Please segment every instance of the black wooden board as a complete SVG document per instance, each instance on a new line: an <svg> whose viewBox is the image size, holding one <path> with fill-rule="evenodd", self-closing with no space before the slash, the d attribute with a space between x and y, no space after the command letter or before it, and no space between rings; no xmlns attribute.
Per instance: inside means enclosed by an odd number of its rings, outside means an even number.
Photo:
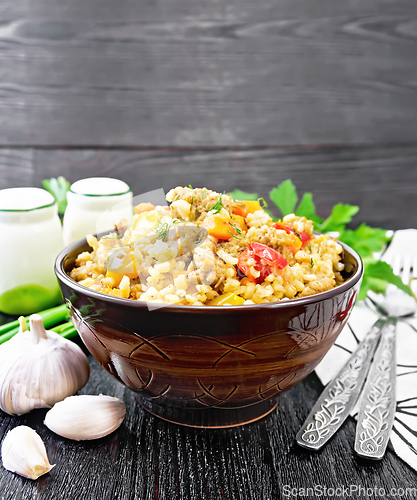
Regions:
<svg viewBox="0 0 417 500"><path fill-rule="evenodd" d="M149 1L119 0L74 0L59 3L55 0L1 0L0 12L0 145L190 146L403 143L416 141L417 5L414 0L314 0L231 0L227 1L163 0Z"/></svg>
<svg viewBox="0 0 417 500"><path fill-rule="evenodd" d="M288 178L292 179L300 195L307 191L313 192L318 214L326 218L334 204L341 202L360 205L360 211L352 223L356 225L364 221L373 226L394 229L416 227L417 199L417 146L403 147L376 146L366 147L215 149L98 149L0 149L0 188L23 186L41 186L41 179L63 175L72 182L83 177L105 176L123 179L129 184L136 195L160 188L167 190L179 185L205 186L221 192L238 188L250 192L256 192L267 199L270 189Z"/></svg>
<svg viewBox="0 0 417 500"><path fill-rule="evenodd" d="M124 400L128 414L121 427L111 435L96 441L86 442L73 442L55 435L42 424L46 410L38 410L21 417L10 417L0 411L0 436L17 425L27 425L35 429L44 440L51 463L57 464L50 473L33 482L0 468L0 500L80 500L170 500L174 499L195 500L209 499L266 500L295 497L287 492L309 487L321 492L326 488L347 488L349 492L352 484L366 489L384 489L387 493L392 489L416 487L417 474L389 450L381 463L369 463L354 457L353 450L355 424L350 418L328 445L318 453L307 452L295 444L295 435L312 406L322 387L316 376L312 375L280 398L278 408L265 419L252 424L230 429L206 430L176 426L153 417L141 408L134 393L117 382L90 358L92 370L90 379L82 394L108 394ZM365 496L353 493L351 498L388 498L379 495Z"/></svg>

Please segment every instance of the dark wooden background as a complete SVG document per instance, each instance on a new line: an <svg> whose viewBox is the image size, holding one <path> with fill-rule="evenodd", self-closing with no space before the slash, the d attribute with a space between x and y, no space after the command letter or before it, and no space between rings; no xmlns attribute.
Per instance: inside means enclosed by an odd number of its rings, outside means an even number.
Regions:
<svg viewBox="0 0 417 500"><path fill-rule="evenodd" d="M364 221L371 225L393 229L416 227L417 201L417 144L408 146L346 147L304 147L284 148L280 147L244 148L151 148L48 149L42 148L0 149L0 187L31 186L41 186L41 179L64 174L71 182L80 178L100 175L124 179L132 188L135 195L163 187L166 191L178 185L205 186L219 191L232 190L237 187L246 191L258 193L266 198L271 188L291 177L301 195L305 191L313 192L318 213L326 217L335 203L342 202L360 205L360 211L354 220L355 226Z"/></svg>
<svg viewBox="0 0 417 500"><path fill-rule="evenodd" d="M290 177L300 192L313 191L319 214L325 217L337 201L361 205L353 224L363 222L390 229L417 227L417 3L413 0L199 0L35 0L1 0L0 5L0 187L40 186L42 178L63 175L70 180L101 175L124 179L137 195L161 187L167 190L177 185L207 186L223 192L237 187L266 196L272 187ZM73 443L54 437L42 425L43 412L15 419L0 415L0 434L23 421L35 427L45 440L52 460L58 464L51 474L33 483L0 469L0 500L59 499L281 499L283 485L339 487L354 484L364 487L415 487L417 475L390 451L381 463L370 465L352 456L354 424L351 420L322 452L313 455L295 447L294 436L322 388L314 374L282 397L279 406L268 419L242 428L213 431L179 428L146 415L131 392L122 388L93 363L93 373L85 392L114 394L125 399L129 416L118 432L96 443Z"/></svg>
<svg viewBox="0 0 417 500"><path fill-rule="evenodd" d="M415 104L417 95L416 69L417 3L412 0L230 0L226 1L208 0L74 0L63 2L52 0L2 0L0 7L0 97L2 145L65 146L195 146L322 145L414 143L416 138Z"/></svg>

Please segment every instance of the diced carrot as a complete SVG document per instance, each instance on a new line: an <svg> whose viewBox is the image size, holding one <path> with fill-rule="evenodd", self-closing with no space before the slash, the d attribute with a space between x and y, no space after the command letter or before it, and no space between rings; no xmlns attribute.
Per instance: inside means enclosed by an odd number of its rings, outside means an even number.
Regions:
<svg viewBox="0 0 417 500"><path fill-rule="evenodd" d="M286 231L287 234L296 236L296 238L293 238L293 242L288 245L292 250L294 254L308 243L312 238L304 231L300 233L297 232L289 225L278 222L273 225L277 229Z"/></svg>
<svg viewBox="0 0 417 500"><path fill-rule="evenodd" d="M253 213L259 210L263 210L258 200L243 201L237 200L239 201L236 201L232 208L233 213L240 216L245 217L250 213Z"/></svg>
<svg viewBox="0 0 417 500"><path fill-rule="evenodd" d="M217 215L209 215L203 220L202 226L206 228L208 232L208 234L218 239L225 240L229 240L232 236L232 229L228 221L224 220L221 216Z"/></svg>
<svg viewBox="0 0 417 500"><path fill-rule="evenodd" d="M239 238L242 231L246 231L247 227L245 223L244 218L239 216L234 216L230 219L226 220L219 215L209 215L203 220L202 226L206 228L209 235L221 240L228 240L233 237Z"/></svg>
<svg viewBox="0 0 417 500"><path fill-rule="evenodd" d="M246 232L248 229L244 217L239 215L234 214L232 217L232 224L238 226L239 226L240 229Z"/></svg>
<svg viewBox="0 0 417 500"><path fill-rule="evenodd" d="M155 209L155 207L152 203L146 202L148 203L140 203L134 207L134 210L135 214L141 214L139 213L150 211Z"/></svg>

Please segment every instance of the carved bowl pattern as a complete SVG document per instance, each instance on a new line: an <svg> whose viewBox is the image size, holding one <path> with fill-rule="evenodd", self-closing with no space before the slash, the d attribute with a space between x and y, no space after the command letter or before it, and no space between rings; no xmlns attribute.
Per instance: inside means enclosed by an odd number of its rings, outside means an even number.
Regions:
<svg viewBox="0 0 417 500"><path fill-rule="evenodd" d="M74 266L76 256L89 248L84 239L67 247L56 259L55 269L64 297L69 304L73 321L86 347L105 369L119 381L131 389L139 392L142 404L150 412L160 417L180 424L207 427L220 427L238 425L258 419L270 412L276 405L277 396L297 383L311 373L333 344L346 322L356 298L362 274L362 264L357 253L344 244L344 260L352 265L352 273L345 283L333 290L309 297L278 303L249 306L219 307L167 306L150 311L146 303L113 297L90 290L73 281L66 273Z"/></svg>

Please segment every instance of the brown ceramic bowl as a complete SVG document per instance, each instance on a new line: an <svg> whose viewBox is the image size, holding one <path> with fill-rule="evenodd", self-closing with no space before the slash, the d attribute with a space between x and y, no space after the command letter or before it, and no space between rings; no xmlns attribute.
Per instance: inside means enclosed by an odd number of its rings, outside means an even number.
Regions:
<svg viewBox="0 0 417 500"><path fill-rule="evenodd" d="M344 262L351 271L344 283L336 288L313 296L275 303L256 305L220 307L212 306L166 306L150 311L147 303L108 296L81 286L66 274L73 268L77 254L90 249L85 239L68 246L57 258L54 268L64 296L70 307L73 321L86 347L105 369L119 381L131 389L139 392L141 403L145 409L161 418L180 424L199 427L226 427L244 424L261 418L274 409L279 395L299 382L311 373L334 343L345 324L356 299L363 271L363 265L357 253L344 244Z"/></svg>

